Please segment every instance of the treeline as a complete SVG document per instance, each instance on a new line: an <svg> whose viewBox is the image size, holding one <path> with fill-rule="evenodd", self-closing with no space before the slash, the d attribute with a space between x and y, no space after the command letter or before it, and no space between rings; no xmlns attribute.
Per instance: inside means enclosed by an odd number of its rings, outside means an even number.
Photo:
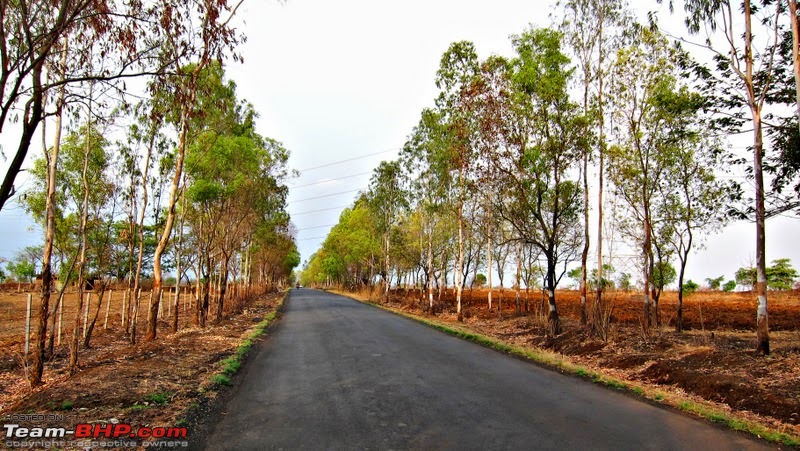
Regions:
<svg viewBox="0 0 800 451"><path fill-rule="evenodd" d="M133 345L143 333L145 340L156 339L162 302L179 302L182 287L189 287L194 294L193 322L200 326L222 319L224 303L231 300L228 284L236 283L237 299L289 282L299 258L286 211L288 151L279 142L256 133L254 107L237 96L235 83L224 78L224 61L240 59L235 50L244 37L231 25L237 6L223 1L157 1L125 2L87 1L57 2L4 2L0 7L3 17L2 127L13 113L21 121L22 138L0 193L0 209L14 195L45 231L44 244L40 247L41 287L39 310L28 373L31 385L41 384L44 363L52 350L56 314L68 284L77 287L77 312L84 312L84 291L93 287L100 301L82 338L77 313L70 343L69 372L77 371L80 345L88 347L106 289L113 283L126 286L122 312L123 332ZM38 128L42 135L43 157L33 161L30 187L17 194L13 183ZM177 331L179 307L172 305L171 331ZM145 331L137 330L138 318L147 318ZM153 286L148 301L142 291L143 286ZM164 294L168 282L177 294ZM52 303L53 286L60 290ZM174 280L165 281L167 272L174 274Z"/></svg>
<svg viewBox="0 0 800 451"><path fill-rule="evenodd" d="M755 287L759 301L758 318L759 351L769 353L766 325L766 275L763 242L765 217L797 213L797 168L797 116L779 116L794 100L795 77L777 62L790 62L798 39L789 32L790 20L782 4L771 3L734 11L724 2L686 4L690 39L708 24L736 28L742 14L766 19L745 25L743 42L731 32L731 50L716 51L712 69L695 61L679 43L659 31L654 16L646 26L636 22L620 2L599 0L565 1L552 28L531 28L512 38L515 55L479 58L472 42L454 42L443 55L435 79L439 92L432 106L422 112L397 161L383 162L374 172L369 187L341 217L316 254L308 261L301 277L306 284L335 284L352 288L381 282L387 293L392 281L426 288L428 307L433 311L435 290L455 285L456 312L462 319L462 289L487 271L486 282L491 288L514 265L514 285L541 285L548 297L550 334L560 333L556 289L571 264L580 264L581 322L593 333L606 337L610 307L603 297L607 269L620 257L607 249L622 239L631 251L639 273L632 278L643 294L643 325L646 330L660 322L658 304L670 268L676 272L679 297L675 329L681 331L686 262L708 232L720 228L733 217L753 220L757 227ZM728 148L723 139L738 133L753 133L753 166ZM764 153L763 107L774 106L766 133L773 141L771 153ZM752 26L771 37L762 52L753 53ZM746 168L746 183L725 174L738 164ZM768 174L772 189L765 196L763 175ZM596 256L590 256L590 242L595 242ZM755 185L755 193L747 193L746 185ZM590 222L592 208L599 219Z"/></svg>

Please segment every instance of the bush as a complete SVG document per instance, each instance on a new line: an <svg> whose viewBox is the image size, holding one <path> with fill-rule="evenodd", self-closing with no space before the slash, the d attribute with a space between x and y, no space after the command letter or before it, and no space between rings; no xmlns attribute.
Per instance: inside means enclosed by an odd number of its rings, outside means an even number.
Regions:
<svg viewBox="0 0 800 451"><path fill-rule="evenodd" d="M735 280L728 280L722 287L723 291L727 292L731 292L736 288L737 284Z"/></svg>
<svg viewBox="0 0 800 451"><path fill-rule="evenodd" d="M686 295L690 295L699 289L699 284L698 284L690 279L686 281L683 285L683 293Z"/></svg>

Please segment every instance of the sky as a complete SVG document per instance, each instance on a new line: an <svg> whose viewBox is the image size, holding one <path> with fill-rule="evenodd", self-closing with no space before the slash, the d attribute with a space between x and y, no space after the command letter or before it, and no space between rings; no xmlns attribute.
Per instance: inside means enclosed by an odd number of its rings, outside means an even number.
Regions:
<svg viewBox="0 0 800 451"><path fill-rule="evenodd" d="M267 0L246 0L236 15L248 40L241 48L244 64L230 62L226 68L227 76L238 84L238 95L252 103L260 115L257 124L259 133L281 141L291 152L289 165L301 174L290 181L289 210L297 230L298 245L303 262L316 251L343 208L352 204L358 192L367 188L371 172L381 161L395 158L424 108L431 106L436 95L435 76L441 55L452 41L467 40L474 41L479 57L512 54L509 36L524 31L527 26L549 26L553 2L528 0L408 0L401 2L354 0L289 0L282 2ZM704 249L691 256L687 275L696 281L721 275L732 278L735 269L754 263L755 225L739 221L707 237ZM0 211L0 257L11 258L22 246L42 243L42 234L15 203ZM787 257L800 267L800 220L780 216L767 222L767 261ZM13 149L13 130L4 130L0 140L7 154ZM655 1L635 3L641 18L647 9L659 9ZM661 15L666 22L673 21L675 34L684 34L678 20ZM25 187L27 177L23 172L16 185ZM615 266L626 269L632 262L620 260ZM0 159L0 167L4 175L7 162Z"/></svg>

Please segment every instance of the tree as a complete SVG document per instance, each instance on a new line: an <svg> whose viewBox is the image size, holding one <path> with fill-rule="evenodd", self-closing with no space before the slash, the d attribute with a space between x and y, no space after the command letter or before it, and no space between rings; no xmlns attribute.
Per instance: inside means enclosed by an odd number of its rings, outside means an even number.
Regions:
<svg viewBox="0 0 800 451"><path fill-rule="evenodd" d="M377 222L378 232L383 235L383 242L384 266L383 275L385 286L385 295L388 299L390 284L390 253L391 235L393 228L397 225L401 213L408 208L405 191L402 185L403 179L400 162L396 161L392 162L382 161L374 171L370 182L369 199L369 205L373 209Z"/></svg>
<svg viewBox="0 0 800 451"><path fill-rule="evenodd" d="M565 15L562 25L567 29L566 39L575 55L581 75L583 87L583 114L595 123L597 127L598 194L597 263L602 279L603 253L603 225L604 217L603 200L605 151L607 146L605 139L605 92L604 83L610 69L608 64L619 43L619 36L629 20L621 2L610 0L566 0L565 5ZM589 227L589 198L588 163L592 149L589 146L583 156L581 169L584 195L584 240L581 258L582 279L580 283L581 289L581 324L587 324L586 303L587 263L590 244ZM600 316L601 310L603 284L596 285L595 314ZM591 87L595 88L595 96L590 93Z"/></svg>
<svg viewBox="0 0 800 451"><path fill-rule="evenodd" d="M197 5L202 26L199 30L188 28L169 35L164 45L174 64L173 68L178 75L164 79L175 90L174 107L177 113L172 120L178 132L178 142L174 167L174 171L167 204L167 214L162 234L154 251L154 301L151 306L150 320L147 331L146 340L155 340L159 305L163 280L162 257L169 242L173 227L184 167L184 161L189 143L189 131L195 117L202 115L202 106L197 100L203 70L215 61L220 62L226 56L232 52L239 39L234 29L230 28L228 19L223 20L222 13L227 7L225 2ZM191 58L197 58L194 63L186 65Z"/></svg>
<svg viewBox="0 0 800 451"><path fill-rule="evenodd" d="M210 255L216 254L216 262L219 266L220 284L216 306L215 321L222 319L232 260L254 237L260 228L266 229L260 236L281 245L283 251L289 252L281 238L267 234L281 226L284 218L285 188L282 184L288 153L281 143L261 136L255 131L256 114L251 105L237 98L234 82L224 80L224 72L221 65L215 61L198 74L197 108L208 112L191 120L191 128L195 133L188 138L187 161L187 219L194 229L203 262L203 300L196 313L199 325L204 326L208 305L208 286L214 263ZM152 330L157 312L154 308L150 315Z"/></svg>
<svg viewBox="0 0 800 451"><path fill-rule="evenodd" d="M670 67L665 65L672 62L665 56L669 52L666 39L649 30L640 28L636 44L620 50L614 67L613 87L615 108L615 121L618 125L619 144L610 149L609 175L631 215L626 232L639 241L642 259L642 279L644 295L644 327L649 328L651 320L651 274L653 269L652 222L652 203L663 169L663 155L657 152L660 148L658 140L664 137L659 134L662 117L655 109L653 101L661 84L668 83Z"/></svg>
<svg viewBox="0 0 800 451"><path fill-rule="evenodd" d="M454 42L442 56L437 74L436 83L441 92L436 100L437 111L444 126L443 130L446 135L444 152L438 156L439 166L453 182L447 184L455 190L454 203L458 229L458 257L456 267L456 304L458 321L463 321L462 302L465 239L464 234L464 206L471 188L471 167L474 160L474 105L470 93L479 70L478 59L472 42Z"/></svg>
<svg viewBox="0 0 800 451"><path fill-rule="evenodd" d="M655 198L654 214L658 223L655 243L664 242L669 251L678 257L678 306L675 331L682 331L683 309L683 285L686 267L690 253L703 241L701 233L720 228L727 222L725 205L732 189L716 178L716 172L724 172L724 154L718 141L711 133L707 118L702 113L708 101L703 96L683 85L659 92L654 102L658 108L664 111L668 120L660 126L667 131L667 139L662 143L664 152L668 153L664 181L658 185L658 192ZM657 246L658 256L662 256L662 249Z"/></svg>
<svg viewBox="0 0 800 451"><path fill-rule="evenodd" d="M35 264L28 260L23 258L16 261L7 262L6 268L11 276L18 282L30 283L36 275Z"/></svg>
<svg viewBox="0 0 800 451"><path fill-rule="evenodd" d="M721 48L713 47L711 36L706 36L706 44L700 44L714 54L716 63L724 83L720 87L720 96L729 110L740 110L743 105L749 111L752 124L753 152L752 174L754 178L754 192L753 207L747 212L754 215L756 231L756 278L755 289L758 302L757 313L757 352L766 355L770 353L768 326L766 257L765 252L765 221L767 217L765 205L764 176L763 108L774 79L775 58L777 49L779 22L782 2L742 0L741 15L735 13L730 1L692 0L684 4L687 29L692 34L697 34L702 30L713 34L719 27L726 37ZM754 15L757 23L762 23L764 35L769 43L762 52L754 48L754 37L758 34L753 25ZM737 117L728 111L724 112L731 117ZM761 63L761 68L756 67L756 63ZM733 121L739 126L742 121Z"/></svg>
<svg viewBox="0 0 800 451"><path fill-rule="evenodd" d="M694 282L690 279L688 280L687 280L683 287L683 291L684 291L686 295L690 295L699 289L700 285L695 282Z"/></svg>
<svg viewBox="0 0 800 451"><path fill-rule="evenodd" d="M659 294L662 292L665 287L673 283L677 277L677 272L674 267L667 261L660 261L655 264L653 271L651 274L651 283Z"/></svg>
<svg viewBox="0 0 800 451"><path fill-rule="evenodd" d="M725 292L731 292L736 289L737 282L734 280L728 280L728 281L723 284L725 285L722 285L722 290Z"/></svg>
<svg viewBox="0 0 800 451"><path fill-rule="evenodd" d="M618 288L623 291L627 292L631 290L632 288L631 275L628 273L621 273L618 280Z"/></svg>
<svg viewBox="0 0 800 451"><path fill-rule="evenodd" d="M780 258L782 259L773 260L771 267L767 268L768 283L768 287L773 290L791 290L794 286L795 282L798 278L798 271L791 266L790 259L786 258Z"/></svg>
<svg viewBox="0 0 800 451"><path fill-rule="evenodd" d="M683 268L692 244L692 234L715 218L713 207L720 205L718 196L707 195L698 184L713 181L713 170L702 166L709 162L695 157L694 147L703 142L694 131L699 127L697 112L703 105L703 97L687 88L681 68L685 65L686 56L679 48L670 45L664 36L654 30L636 27L637 42L618 53L614 71L615 113L619 143L609 151L609 175L633 220L624 224L627 233L641 244L644 294L644 325L648 328L651 322L651 299L654 303L657 323L660 290L652 284L655 264L668 258L670 251L678 252ZM665 243L671 243L671 250ZM704 175L706 179L698 181Z"/></svg>
<svg viewBox="0 0 800 451"><path fill-rule="evenodd" d="M3 23L3 38L0 44L3 62L0 72L0 132L15 111L20 111L22 133L15 153L0 187L0 210L15 193L14 182L26 157L34 133L44 118L54 113L46 111L48 94L63 87L80 91L82 83L103 83L114 93L125 94L125 79L164 73L177 54L165 51L165 43L181 41L186 44L193 40L187 36L193 33L202 34L204 38L231 42L237 39L227 27L227 21L214 21L225 24L226 31L220 34L210 21L200 28L193 23L196 11L201 16L219 18L223 12L233 9L224 2L210 3L197 0L185 2L118 2L86 0L53 2L36 0L23 2L3 2L0 7ZM71 39L70 50L59 70L48 70L58 66L53 59L61 59L59 54ZM70 99L77 104L86 100L81 93ZM56 104L56 114L60 114L64 102ZM187 55L193 53L184 47L178 54ZM100 58L104 61L102 65L91 63Z"/></svg>
<svg viewBox="0 0 800 451"><path fill-rule="evenodd" d="M725 276L724 275L714 278L706 278L706 283L707 281L708 287L712 290L720 290L720 289L725 278Z"/></svg>
<svg viewBox="0 0 800 451"><path fill-rule="evenodd" d="M744 287L748 290L752 290L755 286L757 278L757 272L755 267L745 267L737 269L734 275L737 285Z"/></svg>
<svg viewBox="0 0 800 451"><path fill-rule="evenodd" d="M545 288L548 292L550 334L557 335L561 331L555 297L555 288L566 271L566 265L576 257L580 243L581 190L579 185L568 177L568 171L580 160L587 147L587 122L576 106L567 99L566 88L570 73L567 67L569 60L561 51L561 35L551 30L543 29L531 29L512 39L518 56L513 62L512 75L514 98L505 140L508 147L504 152L498 170L501 183L507 190L497 207L500 216L511 225L516 236L537 248L546 261Z"/></svg>

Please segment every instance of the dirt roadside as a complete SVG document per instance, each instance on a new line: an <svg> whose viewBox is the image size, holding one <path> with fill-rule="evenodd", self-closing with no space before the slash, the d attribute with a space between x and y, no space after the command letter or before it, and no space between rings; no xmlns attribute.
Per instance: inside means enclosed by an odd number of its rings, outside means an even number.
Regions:
<svg viewBox="0 0 800 451"><path fill-rule="evenodd" d="M77 423L110 424L130 424L136 430L142 428L187 428L187 438L176 442L181 448L184 441L193 449L193 434L201 434L209 410L231 382L231 377L243 362L249 348L254 341L254 332L266 328L265 318L273 319L283 304L285 293L274 293L258 297L240 313L228 315L219 323L203 329L186 324L175 334L164 334L154 341L130 346L121 331L111 327L104 331L98 331L90 349L82 350L79 373L71 377L66 374L66 348L57 348L55 357L46 365L46 385L34 390L27 388L15 343L5 347L0 356L0 390L4 407L0 413L5 422L32 414L38 416L37 420L24 426L57 427L74 427ZM161 331L169 330L168 323L160 323Z"/></svg>

